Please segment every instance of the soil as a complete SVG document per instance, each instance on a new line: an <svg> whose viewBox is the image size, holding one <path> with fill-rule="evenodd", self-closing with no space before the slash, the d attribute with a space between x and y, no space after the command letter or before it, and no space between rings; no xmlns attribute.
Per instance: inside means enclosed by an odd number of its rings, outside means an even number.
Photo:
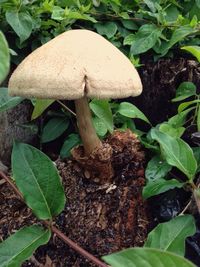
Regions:
<svg viewBox="0 0 200 267"><path fill-rule="evenodd" d="M99 184L90 179L90 170L84 170L75 161L71 160L63 161L57 160L56 164L61 175L67 198L67 202L64 211L56 218L54 222L57 227L70 238L92 254L98 257L129 247L136 246L142 246L146 238L150 227L149 218L150 218L148 206L142 199L141 191L145 183L144 174L144 166L145 162L144 153L137 138L131 131L123 132L117 131L105 141L111 145L113 151L112 158L112 164L114 172L114 177L111 183ZM1 179L0 192L1 209L0 216L0 235L2 241L24 225L30 225L38 222L32 214L30 210L19 199L5 182ZM55 236L52 236L50 242L46 245L39 248L34 254L31 259L22 265L24 267L32 266L59 267L71 267L94 266L71 249Z"/></svg>

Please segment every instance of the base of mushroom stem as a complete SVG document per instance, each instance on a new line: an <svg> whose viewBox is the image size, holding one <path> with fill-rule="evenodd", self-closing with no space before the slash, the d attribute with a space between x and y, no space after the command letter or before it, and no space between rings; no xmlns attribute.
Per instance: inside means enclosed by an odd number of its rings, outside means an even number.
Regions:
<svg viewBox="0 0 200 267"><path fill-rule="evenodd" d="M141 145L136 135L129 130L123 131L116 130L102 143L102 147L95 149L88 157L84 153L84 149L82 145L75 147L71 152L74 160L82 167L84 174L85 178L92 180L97 183L103 184L108 183L112 183L115 176L115 172L120 169L124 169L128 164L136 162L144 162L144 153L141 149Z"/></svg>

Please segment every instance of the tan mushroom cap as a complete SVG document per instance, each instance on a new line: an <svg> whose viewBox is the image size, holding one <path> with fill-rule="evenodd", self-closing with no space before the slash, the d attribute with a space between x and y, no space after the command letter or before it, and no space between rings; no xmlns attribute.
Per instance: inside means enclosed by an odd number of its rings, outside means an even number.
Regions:
<svg viewBox="0 0 200 267"><path fill-rule="evenodd" d="M87 30L70 30L56 37L33 52L23 60L11 76L9 83L9 93L14 96L19 95L27 98L32 97L41 98L64 99L79 99L85 95L91 98L97 98L101 99L112 98L121 98L139 95L142 91L142 86L140 78L136 70L127 57L108 41L97 33Z"/></svg>

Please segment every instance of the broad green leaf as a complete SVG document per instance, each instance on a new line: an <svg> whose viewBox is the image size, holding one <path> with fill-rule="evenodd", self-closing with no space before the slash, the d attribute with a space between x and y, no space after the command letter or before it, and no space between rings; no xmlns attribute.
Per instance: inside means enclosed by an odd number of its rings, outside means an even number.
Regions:
<svg viewBox="0 0 200 267"><path fill-rule="evenodd" d="M137 32L131 46L131 54L134 55L140 54L145 52L152 48L155 45L159 38L162 32L162 30L155 25L153 24L146 24L142 26L141 26Z"/></svg>
<svg viewBox="0 0 200 267"><path fill-rule="evenodd" d="M154 156L148 163L145 172L145 176L147 180L147 181L151 181L160 179L165 177L167 174L172 168L169 164L158 155L156 156Z"/></svg>
<svg viewBox="0 0 200 267"><path fill-rule="evenodd" d="M0 112L4 112L16 106L23 101L23 98L19 97L13 97L9 96L8 91L8 89L6 88L0 88Z"/></svg>
<svg viewBox="0 0 200 267"><path fill-rule="evenodd" d="M151 130L151 137L158 142L163 150L163 153L167 162L171 165L176 167L181 171L187 176L189 180L193 179L195 175L197 167L197 163L194 156L193 152L189 145L181 139L179 138L174 138L168 135L158 131L158 130L154 128L154 129Z"/></svg>
<svg viewBox="0 0 200 267"><path fill-rule="evenodd" d="M200 105L198 106L197 117L197 129L200 133Z"/></svg>
<svg viewBox="0 0 200 267"><path fill-rule="evenodd" d="M163 47L162 51L160 51L163 55L167 53L167 51L177 43L182 40L189 35L193 34L198 31L196 30L198 29L195 29L188 25L183 25L185 26L181 26L174 31L173 32L173 33L169 42L164 46Z"/></svg>
<svg viewBox="0 0 200 267"><path fill-rule="evenodd" d="M12 156L12 168L13 176L15 180L16 184L23 196L26 203L33 211L36 216L41 220L50 219L54 216L59 214L63 210L65 203L65 197L64 192L57 169L51 160L43 153L39 150L27 144L15 142L13 147Z"/></svg>
<svg viewBox="0 0 200 267"><path fill-rule="evenodd" d="M172 99L172 102L176 102L181 101L187 98L196 94L196 85L195 87L194 83L190 82L182 82L179 86L176 91L176 97Z"/></svg>
<svg viewBox="0 0 200 267"><path fill-rule="evenodd" d="M119 113L124 116L130 118L135 118L140 119L150 124L150 123L146 116L134 105L130 103L126 102L122 102L122 104L121 102L119 106L118 113Z"/></svg>
<svg viewBox="0 0 200 267"><path fill-rule="evenodd" d="M178 113L182 112L184 110L190 106L197 103L200 103L200 100L191 100L193 101L188 101L183 103L178 106Z"/></svg>
<svg viewBox="0 0 200 267"><path fill-rule="evenodd" d="M48 99L36 99L35 106L34 104L34 109L32 113L31 119L33 120L37 118L55 101L56 100Z"/></svg>
<svg viewBox="0 0 200 267"><path fill-rule="evenodd" d="M33 27L33 23L32 18L29 13L23 12L11 11L7 11L6 14L6 19L8 23L19 37L21 43L28 39L32 32Z"/></svg>
<svg viewBox="0 0 200 267"><path fill-rule="evenodd" d="M200 46L183 46L185 47L180 48L189 52L195 57L197 58L198 62L200 62Z"/></svg>
<svg viewBox="0 0 200 267"><path fill-rule="evenodd" d="M67 129L69 125L69 123L68 118L59 117L55 117L55 118L50 119L44 127L42 133L41 138L41 142L44 143L49 142L54 140L63 134Z"/></svg>
<svg viewBox="0 0 200 267"><path fill-rule="evenodd" d="M197 162L197 172L196 170L197 173L200 172L200 147L194 147L192 148L194 155L194 156Z"/></svg>
<svg viewBox="0 0 200 267"><path fill-rule="evenodd" d="M132 44L135 39L135 34L130 34L128 35L124 38L123 45L132 45Z"/></svg>
<svg viewBox="0 0 200 267"><path fill-rule="evenodd" d="M193 108L190 108L179 113L172 117L168 120L168 124L172 125L174 128L178 128L183 126L185 124L187 117L188 113L193 110L194 110L195 107L191 107Z"/></svg>
<svg viewBox="0 0 200 267"><path fill-rule="evenodd" d="M98 23L94 24L94 26L97 31L100 35L104 35L109 39L111 38L116 34L117 30L117 25L113 22L107 22L105 23Z"/></svg>
<svg viewBox="0 0 200 267"><path fill-rule="evenodd" d="M98 135L98 136L102 137L105 136L108 130L105 124L100 118L96 117L94 117L93 120L93 124L95 128L96 132Z"/></svg>
<svg viewBox="0 0 200 267"><path fill-rule="evenodd" d="M147 182L147 184L143 187L143 191L142 194L144 199L146 199L151 197L165 192L171 189L178 188L182 188L184 185L184 183L180 183L178 180L174 179L166 180L162 178L159 178L161 179L154 180Z"/></svg>
<svg viewBox="0 0 200 267"><path fill-rule="evenodd" d="M125 19L121 20L121 21L124 27L125 28L129 30L137 30L138 28L137 24L133 21L132 20Z"/></svg>
<svg viewBox="0 0 200 267"><path fill-rule="evenodd" d="M159 131L167 134L173 137L178 138L176 137L181 137L183 134L185 130L185 128L183 127L173 127L171 124L167 123L162 123L159 127Z"/></svg>
<svg viewBox="0 0 200 267"><path fill-rule="evenodd" d="M8 44L2 32L0 31L0 63L0 85L6 77L9 71L10 65L10 56Z"/></svg>
<svg viewBox="0 0 200 267"><path fill-rule="evenodd" d="M130 248L107 256L103 256L102 259L112 267L181 267L196 267L193 263L182 257L173 253L152 248L139 248L135 247L137 248Z"/></svg>
<svg viewBox="0 0 200 267"><path fill-rule="evenodd" d="M185 252L185 242L186 238L195 234L196 230L195 222L193 216L189 215L181 215L183 216L178 216L167 222L163 223L161 223L154 228L149 234L146 242L145 243L145 247L161 249L161 250L166 251L172 252L181 255L179 256L184 256Z"/></svg>
<svg viewBox="0 0 200 267"><path fill-rule="evenodd" d="M22 263L29 258L38 247L45 244L49 241L51 234L50 230L37 226L28 226L30 227L25 227L14 234L12 235L4 241L0 243L0 266L3 267L17 267L21 266Z"/></svg>
<svg viewBox="0 0 200 267"><path fill-rule="evenodd" d="M92 100L89 104L90 107L93 112L106 126L109 132L112 133L114 128L113 122L113 118L111 109L108 101L106 100Z"/></svg>
<svg viewBox="0 0 200 267"><path fill-rule="evenodd" d="M64 142L61 149L60 154L61 158L66 158L71 156L71 149L81 143L81 140L79 135L77 134L73 134L73 133L68 136L68 137Z"/></svg>

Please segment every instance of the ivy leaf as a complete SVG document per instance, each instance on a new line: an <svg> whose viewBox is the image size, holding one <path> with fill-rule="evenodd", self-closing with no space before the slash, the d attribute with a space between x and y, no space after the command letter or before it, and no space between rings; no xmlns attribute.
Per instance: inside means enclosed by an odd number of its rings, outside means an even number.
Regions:
<svg viewBox="0 0 200 267"><path fill-rule="evenodd" d="M97 31L100 35L104 35L109 39L110 39L116 34L117 30L117 25L113 22L107 22L105 23L98 23L94 24L94 26Z"/></svg>
<svg viewBox="0 0 200 267"><path fill-rule="evenodd" d="M160 179L165 177L167 174L172 168L169 164L158 155L155 155L148 163L145 172L145 176L147 180L147 181L151 181Z"/></svg>
<svg viewBox="0 0 200 267"><path fill-rule="evenodd" d="M198 62L200 62L200 47L198 46L185 46L180 49L190 52L193 56L197 58ZM200 2L199 0L199 4L200 5ZM199 5L199 8L200 8L200 6Z"/></svg>
<svg viewBox="0 0 200 267"><path fill-rule="evenodd" d="M166 180L162 178L159 179L155 180L154 180L147 182L147 183L143 188L142 194L144 199L150 198L151 197L165 192L171 189L178 188L182 188L184 185L184 183L182 183L175 179Z"/></svg>
<svg viewBox="0 0 200 267"><path fill-rule="evenodd" d="M183 216L178 216L167 222L163 223L161 223L154 228L149 234L146 242L145 243L145 247L161 249L161 250L166 251L172 252L181 255L179 256L184 256L185 252L185 239L189 236L191 236L195 234L196 230L195 222L193 216L189 215L181 215Z"/></svg>
<svg viewBox="0 0 200 267"><path fill-rule="evenodd" d="M37 118L55 101L56 100L48 99L36 99L36 101L34 105L34 109L32 113L31 119L33 120Z"/></svg>
<svg viewBox="0 0 200 267"><path fill-rule="evenodd" d="M73 134L73 133L68 136L68 137L64 142L61 149L60 154L61 158L66 158L71 156L71 149L81 143L81 140L79 135L77 134Z"/></svg>
<svg viewBox="0 0 200 267"><path fill-rule="evenodd" d="M68 118L64 117L58 117L50 119L44 127L42 133L41 137L41 141L42 143L46 143L54 140L63 134L67 129L69 125L69 123Z"/></svg>
<svg viewBox="0 0 200 267"><path fill-rule="evenodd" d="M33 23L32 18L29 13L24 12L8 11L6 13L6 19L8 23L19 37L20 39L20 43L24 42L27 38L28 39L31 34L33 27Z"/></svg>
<svg viewBox="0 0 200 267"><path fill-rule="evenodd" d="M0 88L0 112L4 112L16 106L23 101L23 98L19 97L13 97L9 96L8 91L8 89L6 88Z"/></svg>
<svg viewBox="0 0 200 267"><path fill-rule="evenodd" d="M2 32L0 31L0 63L0 85L6 77L9 71L10 65L10 56L8 44Z"/></svg>
<svg viewBox="0 0 200 267"><path fill-rule="evenodd" d="M106 126L109 132L112 133L114 128L113 121L112 112L108 101L106 100L92 100L89 104L90 107L93 112Z"/></svg>
<svg viewBox="0 0 200 267"><path fill-rule="evenodd" d="M39 150L27 144L15 142L13 147L12 156L12 168L13 176L15 180L16 184L23 196L27 204L33 211L36 216L41 220L50 219L54 216L59 214L63 210L65 203L65 197L64 192L57 169L51 160L43 153ZM20 158L20 164L18 163Z"/></svg>
<svg viewBox="0 0 200 267"><path fill-rule="evenodd" d="M126 117L131 118L135 118L140 119L150 124L150 123L146 116L134 105L130 103L126 102L121 102L117 111L117 112Z"/></svg>
<svg viewBox="0 0 200 267"><path fill-rule="evenodd" d="M181 101L187 98L196 94L196 87L194 83L190 82L182 82L179 86L176 91L176 97L172 99L172 102L176 102Z"/></svg>
<svg viewBox="0 0 200 267"><path fill-rule="evenodd" d="M49 241L51 234L50 230L46 229L45 231L42 227L36 226L31 226L29 227L25 227L14 234L12 235L4 241L0 243L0 266L5 267L14 267L21 266L22 263L29 258L38 247L45 244Z"/></svg>
<svg viewBox="0 0 200 267"><path fill-rule="evenodd" d="M174 138L168 135L158 131L158 130L154 128L154 129L151 130L151 137L159 143L163 151L163 153L167 162L171 165L176 167L181 171L187 176L190 181L194 178L197 168L197 163L194 156L193 152L189 145L181 139L179 138Z"/></svg>
<svg viewBox="0 0 200 267"><path fill-rule="evenodd" d="M141 26L137 32L131 46L131 54L133 55L137 55L145 52L152 48L156 43L161 35L162 31L162 30L155 25L151 24L146 24L142 26Z"/></svg>
<svg viewBox="0 0 200 267"><path fill-rule="evenodd" d="M150 248L130 248L120 252L114 253L110 255L102 257L104 261L113 267L129 267L127 266L134 267L168 267L175 267L179 266L184 267L196 267L193 263L182 257L173 253L164 251L158 249Z"/></svg>

